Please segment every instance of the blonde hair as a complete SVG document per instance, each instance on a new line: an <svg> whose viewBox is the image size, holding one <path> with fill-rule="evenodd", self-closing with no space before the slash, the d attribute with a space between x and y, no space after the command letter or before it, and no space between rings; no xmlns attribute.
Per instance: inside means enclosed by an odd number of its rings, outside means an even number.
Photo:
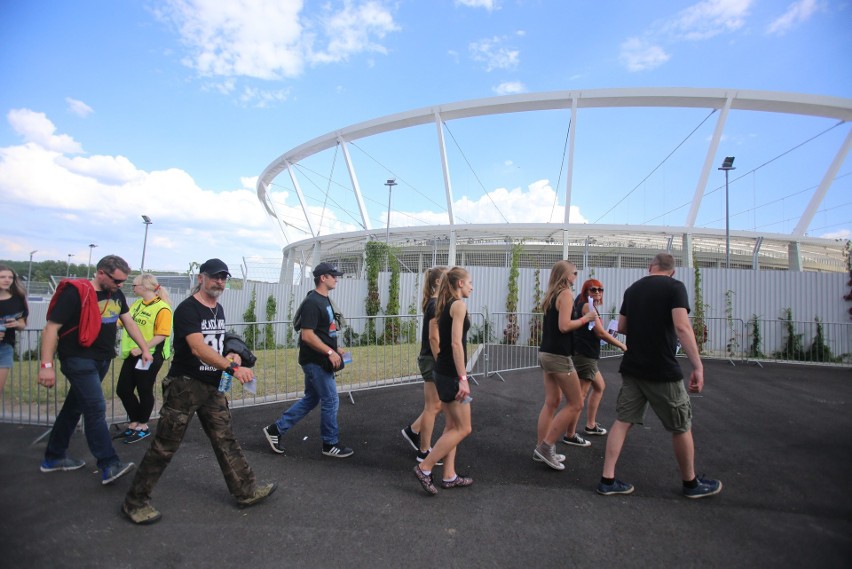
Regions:
<svg viewBox="0 0 852 569"><path fill-rule="evenodd" d="M560 260L555 263L551 271L547 290L542 301L541 308L541 312L546 312L553 303L559 294L564 290L570 288L571 284L569 278L576 270L576 266L572 263L565 260Z"/></svg>
<svg viewBox="0 0 852 569"><path fill-rule="evenodd" d="M144 273L140 275L140 286L154 293L171 306L172 304L168 291L165 288L161 287L155 275L148 273Z"/></svg>
<svg viewBox="0 0 852 569"><path fill-rule="evenodd" d="M439 321L445 307L454 300L458 298L455 293L458 287L458 283L463 280L469 278L469 274L467 270L461 267L456 266L448 270L441 280L437 293L436 310L436 317Z"/></svg>
<svg viewBox="0 0 852 569"><path fill-rule="evenodd" d="M428 268L425 272L422 290L421 310L425 311L427 303L437 294L439 282L447 270L446 266Z"/></svg>

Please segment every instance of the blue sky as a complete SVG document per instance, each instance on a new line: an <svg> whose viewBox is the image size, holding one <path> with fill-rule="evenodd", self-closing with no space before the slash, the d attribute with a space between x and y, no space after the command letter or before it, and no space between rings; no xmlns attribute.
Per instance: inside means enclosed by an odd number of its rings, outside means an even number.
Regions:
<svg viewBox="0 0 852 569"><path fill-rule="evenodd" d="M185 270L190 262L218 256L235 266L245 257L258 264L278 262L282 245L308 236L288 177L277 178L272 197L281 216L292 225L284 235L266 214L255 196L256 177L274 158L305 141L352 124L403 111L457 101L526 92L633 87L700 87L768 90L852 98L852 4L844 0L732 0L617 2L557 0L333 0L321 2L282 0L42 1L6 0L0 4L0 194L5 222L0 241L0 258L66 259L85 263L91 242L98 245L94 256L117 252L138 268L145 231L140 214L151 216L145 267ZM571 220L576 222L683 226L715 119L702 109L593 109L579 116ZM448 121L446 135L458 217L467 222L560 221L565 198L563 165L567 110ZM731 228L789 234L851 127L823 119L732 112L719 152L738 156L731 186ZM397 177L391 224L440 223L447 218L433 125L356 141L351 150L373 227L384 227L387 219L387 177ZM358 229L341 154L330 151L307 160L299 169L301 183L323 233ZM847 159L808 230L808 236L849 237L852 233L852 161ZM724 228L723 177L714 169L696 224Z"/></svg>

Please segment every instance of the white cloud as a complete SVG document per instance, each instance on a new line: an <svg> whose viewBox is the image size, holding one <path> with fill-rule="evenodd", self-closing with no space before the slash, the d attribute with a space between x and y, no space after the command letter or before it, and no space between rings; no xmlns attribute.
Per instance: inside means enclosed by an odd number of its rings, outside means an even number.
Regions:
<svg viewBox="0 0 852 569"><path fill-rule="evenodd" d="M517 67L519 62L519 50L503 46L506 38L494 36L496 37L483 39L469 44L469 51L472 59L477 62L484 63L486 71L491 71L495 69L513 69Z"/></svg>
<svg viewBox="0 0 852 569"><path fill-rule="evenodd" d="M44 114L25 109L12 109L7 115L7 120L14 130L24 138L25 142L32 142L48 150L66 153L83 153L82 147L68 135L55 135L56 127Z"/></svg>
<svg viewBox="0 0 852 569"><path fill-rule="evenodd" d="M725 33L731 33L742 28L745 24L753 0L703 0L678 12L672 17L656 22L640 35L628 38L620 46L619 61L630 71L643 71L656 68L668 61L671 57L670 53L672 46L685 41L703 41Z"/></svg>
<svg viewBox="0 0 852 569"><path fill-rule="evenodd" d="M783 35L795 26L808 20L817 11L819 7L816 0L798 0L788 6L786 12L771 22L767 29L767 33L771 35Z"/></svg>
<svg viewBox="0 0 852 569"><path fill-rule="evenodd" d="M514 94L523 93L527 91L526 87L522 82L518 81L511 82L504 82L500 84L492 89L496 94L501 95Z"/></svg>
<svg viewBox="0 0 852 569"><path fill-rule="evenodd" d="M475 8L484 8L489 11L499 9L499 4L497 0L455 0L455 5L468 7Z"/></svg>
<svg viewBox="0 0 852 569"><path fill-rule="evenodd" d="M852 239L852 231L847 229L843 229L837 231L826 233L819 236L820 238L831 239L837 239L841 240L845 239L847 240Z"/></svg>
<svg viewBox="0 0 852 569"><path fill-rule="evenodd" d="M631 72L643 71L653 69L660 66L670 59L670 57L661 46L648 44L642 39L634 37L629 39L622 43L619 59L624 66Z"/></svg>
<svg viewBox="0 0 852 569"><path fill-rule="evenodd" d="M221 2L217 0L169 0L157 13L161 18L174 24L189 51L182 61L205 77L245 77L265 80L298 77L307 65L344 61L354 54L369 52L386 53L386 48L376 41L398 28L389 10L378 0L357 1L345 0L341 9L334 10L326 3L317 17L304 15L302 0L244 0L237 2Z"/></svg>
<svg viewBox="0 0 852 569"><path fill-rule="evenodd" d="M66 101L68 104L68 110L74 114L84 118L95 111L84 102L68 97L66 97Z"/></svg>
<svg viewBox="0 0 852 569"><path fill-rule="evenodd" d="M741 28L745 22L752 0L705 0L678 12L675 16L661 25L661 31L670 36L675 40L687 40L692 41L708 39L717 35L734 31Z"/></svg>

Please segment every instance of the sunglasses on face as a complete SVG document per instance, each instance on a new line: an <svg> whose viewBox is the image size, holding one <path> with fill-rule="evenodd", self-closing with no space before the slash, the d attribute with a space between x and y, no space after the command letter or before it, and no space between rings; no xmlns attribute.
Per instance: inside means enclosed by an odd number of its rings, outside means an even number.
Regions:
<svg viewBox="0 0 852 569"><path fill-rule="evenodd" d="M105 272L104 273L105 275L111 279L116 286L119 286L123 284L128 279L117 279L115 278L111 275Z"/></svg>
<svg viewBox="0 0 852 569"><path fill-rule="evenodd" d="M604 292L604 288L602 287L591 287L588 289L590 293L598 293L598 292L602 293Z"/></svg>

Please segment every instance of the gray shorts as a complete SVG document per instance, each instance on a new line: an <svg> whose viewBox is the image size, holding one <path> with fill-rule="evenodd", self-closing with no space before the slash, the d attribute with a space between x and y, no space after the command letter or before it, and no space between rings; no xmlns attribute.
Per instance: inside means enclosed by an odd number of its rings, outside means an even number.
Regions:
<svg viewBox="0 0 852 569"><path fill-rule="evenodd" d="M540 366L545 372L558 373L575 373L575 368L571 356L566 356L543 352L539 352L539 362Z"/></svg>
<svg viewBox="0 0 852 569"><path fill-rule="evenodd" d="M684 433L690 431L692 415L691 401L682 380L669 382L661 382L642 380L622 375L623 383L618 395L616 410L618 420L624 422L632 424L643 424L644 416L649 404L661 421L666 430L675 433Z"/></svg>
<svg viewBox="0 0 852 569"><path fill-rule="evenodd" d="M417 360L419 369L424 382L434 382L433 373L435 362L434 358L430 356L418 356Z"/></svg>
<svg viewBox="0 0 852 569"><path fill-rule="evenodd" d="M582 380L593 382L598 372L598 360L581 355L576 354L573 356L573 360L578 376Z"/></svg>

